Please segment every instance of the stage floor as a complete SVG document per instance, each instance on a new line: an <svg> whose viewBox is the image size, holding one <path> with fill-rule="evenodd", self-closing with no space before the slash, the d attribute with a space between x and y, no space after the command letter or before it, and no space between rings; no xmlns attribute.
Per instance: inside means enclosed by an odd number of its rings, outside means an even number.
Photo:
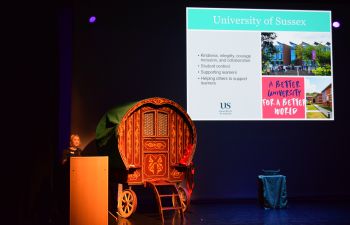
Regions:
<svg viewBox="0 0 350 225"><path fill-rule="evenodd" d="M287 209L267 210L261 208L256 202L250 201L245 202L213 203L196 203L192 204L189 212L185 213L185 219L183 224L192 225L224 225L228 224L233 225L242 225L246 224L253 225L335 225L350 225L350 202L324 202L290 201ZM128 219L120 219L116 220L113 216L109 215L109 225L144 225L148 224L155 225L162 224L156 207L150 206L138 210ZM180 216L176 212L168 215L165 224L181 224Z"/></svg>

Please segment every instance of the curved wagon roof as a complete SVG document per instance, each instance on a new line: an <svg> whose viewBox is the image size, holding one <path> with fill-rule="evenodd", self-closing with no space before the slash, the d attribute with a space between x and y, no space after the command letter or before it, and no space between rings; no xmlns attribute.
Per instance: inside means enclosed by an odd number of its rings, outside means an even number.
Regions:
<svg viewBox="0 0 350 225"><path fill-rule="evenodd" d="M98 149L101 154L106 154L110 156L110 164L114 164L113 167L120 168L122 167L128 169L133 166L128 163L124 154L121 150L123 147L120 140L121 136L125 135L125 132L123 132L125 122L135 111L140 109L140 108L149 106L156 107L168 107L172 109L182 116L184 120L188 125L191 131L192 137L192 149L190 159L191 161L195 150L197 139L196 129L193 122L187 113L180 105L173 101L165 98L155 97L153 98L148 98L140 101L134 102L129 103L118 106L111 109L105 113L99 122L96 129L96 141Z"/></svg>

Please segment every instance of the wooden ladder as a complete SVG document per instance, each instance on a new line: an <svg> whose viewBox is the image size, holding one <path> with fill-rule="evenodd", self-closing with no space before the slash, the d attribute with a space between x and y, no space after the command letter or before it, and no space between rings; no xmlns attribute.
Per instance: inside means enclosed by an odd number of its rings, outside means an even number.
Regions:
<svg viewBox="0 0 350 225"><path fill-rule="evenodd" d="M156 181L152 182L150 181L146 181L146 184L152 188L156 195L159 211L163 224L164 222L164 218L163 211L170 211L168 210L178 211L180 214L182 222L184 218L184 215L180 197L178 189L175 183L171 183L166 181ZM162 199L166 199L164 198L172 198L172 206L165 206L164 208L163 204ZM165 189L167 193L163 193Z"/></svg>

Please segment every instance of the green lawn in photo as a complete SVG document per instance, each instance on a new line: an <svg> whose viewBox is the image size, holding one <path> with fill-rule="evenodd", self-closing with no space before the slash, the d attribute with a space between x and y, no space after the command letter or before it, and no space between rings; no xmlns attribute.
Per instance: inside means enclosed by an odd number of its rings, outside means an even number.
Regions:
<svg viewBox="0 0 350 225"><path fill-rule="evenodd" d="M318 104L318 106L327 110L332 111L332 108L328 106L323 106L322 104Z"/></svg>
<svg viewBox="0 0 350 225"><path fill-rule="evenodd" d="M327 118L325 115L320 112L307 112L307 118L319 118L324 119L322 118Z"/></svg>
<svg viewBox="0 0 350 225"><path fill-rule="evenodd" d="M307 110L319 110L313 105L307 105Z"/></svg>

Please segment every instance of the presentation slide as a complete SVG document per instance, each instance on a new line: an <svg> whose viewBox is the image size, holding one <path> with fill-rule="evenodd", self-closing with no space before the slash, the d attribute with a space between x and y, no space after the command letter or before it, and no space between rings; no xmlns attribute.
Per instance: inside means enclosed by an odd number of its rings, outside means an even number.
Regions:
<svg viewBox="0 0 350 225"><path fill-rule="evenodd" d="M187 7L186 12L187 92L187 111L193 120L334 120L332 50L331 11L247 9L201 8Z"/></svg>

